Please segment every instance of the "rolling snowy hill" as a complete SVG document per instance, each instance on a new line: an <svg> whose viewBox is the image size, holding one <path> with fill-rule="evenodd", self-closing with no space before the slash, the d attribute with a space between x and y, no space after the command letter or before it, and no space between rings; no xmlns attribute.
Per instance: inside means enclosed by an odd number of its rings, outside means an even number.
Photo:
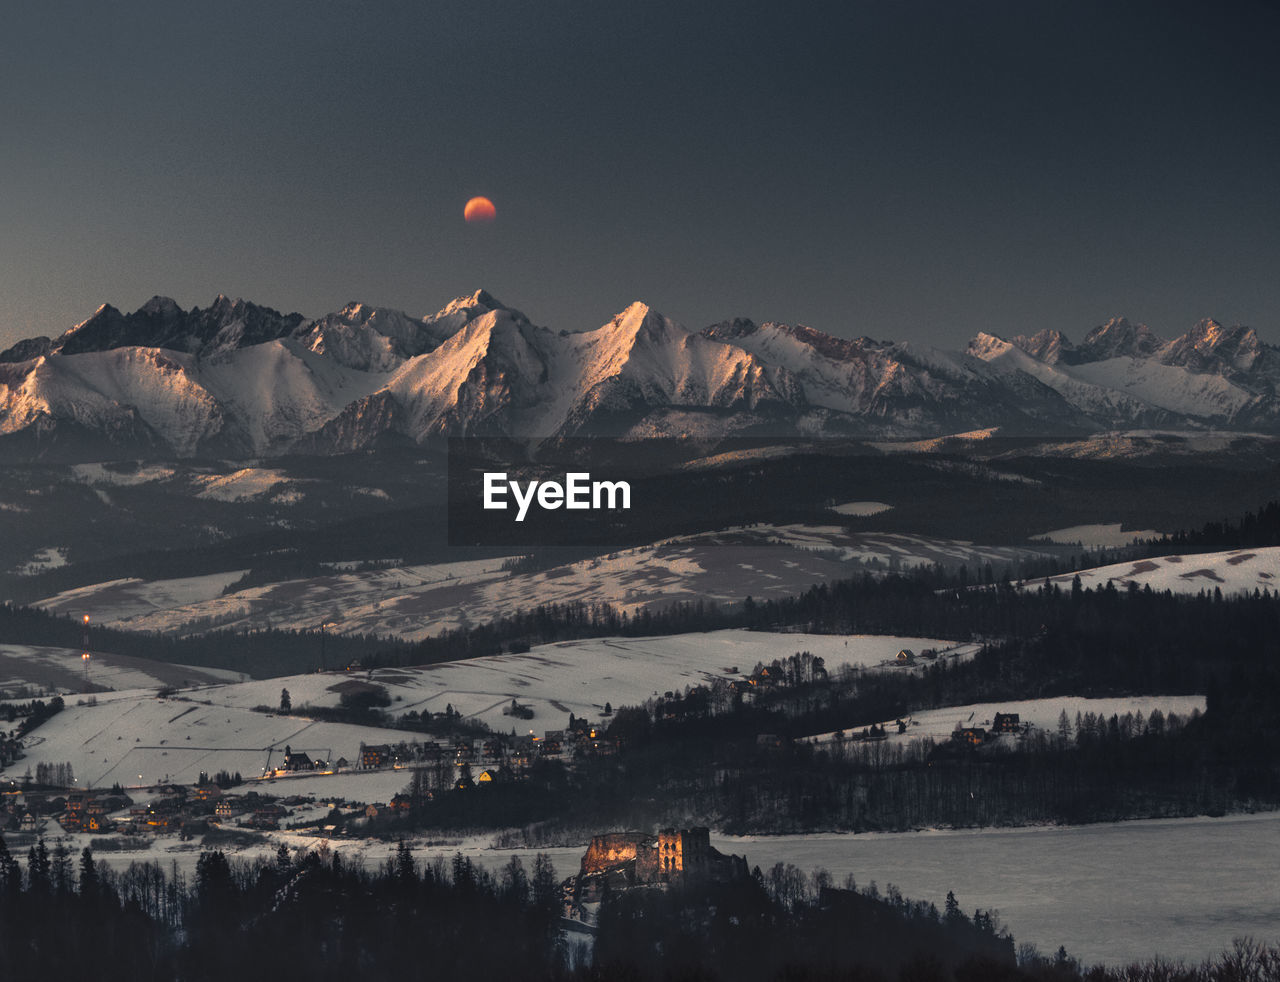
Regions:
<svg viewBox="0 0 1280 982"><path fill-rule="evenodd" d="M884 571L934 563L1005 564L1035 553L1033 549L976 545L964 542L893 533L856 532L839 526L762 525L704 536L683 537L530 573L508 573L502 558L345 572L307 579L292 579L221 594L237 573L148 582L128 578L72 589L38 602L41 609L76 617L90 611L95 622L123 629L179 635L217 627L254 630L267 627L311 631L328 620L334 633L393 635L410 641L548 603L605 602L631 613L651 605L660 610L676 601L735 603L750 595L758 599L784 597L864 569Z"/></svg>
<svg viewBox="0 0 1280 982"><path fill-rule="evenodd" d="M1078 574L1083 587L1096 588L1112 583L1124 590L1131 584L1139 588L1149 587L1153 590L1195 594L1204 591L1212 593L1217 588L1225 595L1259 590L1275 592L1280 586L1280 546L1212 553L1176 555L1126 562L1082 571ZM1049 578L1061 588L1069 589L1076 573ZM1034 581L1024 585L1033 587L1044 581Z"/></svg>

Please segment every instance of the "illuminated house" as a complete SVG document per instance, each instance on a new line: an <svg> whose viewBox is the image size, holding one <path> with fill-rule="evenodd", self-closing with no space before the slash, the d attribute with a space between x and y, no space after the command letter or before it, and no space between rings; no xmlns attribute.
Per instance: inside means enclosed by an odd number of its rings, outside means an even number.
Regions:
<svg viewBox="0 0 1280 982"><path fill-rule="evenodd" d="M995 713L992 724L992 731L996 733L1017 733L1020 727L1020 715L1016 713Z"/></svg>
<svg viewBox="0 0 1280 982"><path fill-rule="evenodd" d="M389 745L361 746L361 769L375 769L387 766L391 760L391 751Z"/></svg>

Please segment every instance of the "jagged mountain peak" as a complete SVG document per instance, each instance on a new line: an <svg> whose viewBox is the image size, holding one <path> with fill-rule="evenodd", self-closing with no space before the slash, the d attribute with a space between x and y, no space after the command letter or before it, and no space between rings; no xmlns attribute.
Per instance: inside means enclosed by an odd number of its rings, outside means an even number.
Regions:
<svg viewBox="0 0 1280 982"><path fill-rule="evenodd" d="M165 296L155 295L142 306L137 312L149 315L170 318L174 318L182 316L186 313L173 299Z"/></svg>
<svg viewBox="0 0 1280 982"><path fill-rule="evenodd" d="M1242 325L1225 326L1213 318L1207 318L1198 322L1184 337L1198 347L1219 348L1226 346L1234 347L1241 345L1256 346L1261 344L1253 328Z"/></svg>
<svg viewBox="0 0 1280 982"><path fill-rule="evenodd" d="M379 321L390 321L405 322L420 325L426 320L412 317L402 311L386 307L381 307L364 302L353 300L344 305L341 309L310 323L326 323L351 327ZM310 325L302 330L308 330Z"/></svg>
<svg viewBox="0 0 1280 982"><path fill-rule="evenodd" d="M1090 331L1076 350L1077 357L1081 362L1096 361L1119 357L1149 357L1166 343L1144 324L1134 324L1122 315L1111 319Z"/></svg>
<svg viewBox="0 0 1280 982"><path fill-rule="evenodd" d="M1010 339L1012 343L1033 357L1048 364L1055 364L1074 353L1075 347L1063 331L1045 328L1032 335L1017 335Z"/></svg>
<svg viewBox="0 0 1280 982"><path fill-rule="evenodd" d="M428 320L441 320L462 313L466 313L473 317L485 312L506 308L500 301L485 289L481 288L468 295L460 296L455 298Z"/></svg>
<svg viewBox="0 0 1280 982"><path fill-rule="evenodd" d="M967 352L971 355L985 360L989 360L1002 354L1014 347L1024 347L1017 343L1020 339L1015 337L1012 341L1008 341L993 333L981 331L968 343Z"/></svg>
<svg viewBox="0 0 1280 982"><path fill-rule="evenodd" d="M1275 362L1275 350L1261 342L1253 328L1240 325L1225 327L1211 317L1200 321L1188 332L1169 344L1161 359L1167 364L1179 365L1195 371L1208 372L1238 371L1250 372L1263 360Z"/></svg>
<svg viewBox="0 0 1280 982"><path fill-rule="evenodd" d="M53 351L54 341L46 336L40 336L19 341L11 347L0 352L0 364L25 362L48 356Z"/></svg>
<svg viewBox="0 0 1280 982"><path fill-rule="evenodd" d="M706 328L702 333L706 337L726 343L745 342L749 339L780 336L791 339L831 361L841 362L865 357L868 352L880 350L890 346L890 342L880 342L866 336L851 338L838 337L802 324L792 325L774 321L767 321L759 325L746 318L736 318Z"/></svg>
<svg viewBox="0 0 1280 982"><path fill-rule="evenodd" d="M459 312L440 318L415 318L399 310L376 306L359 301L351 301L339 310L298 328L294 336L313 352L331 357L342 365L363 371L386 372L394 370L406 360L433 350L470 320L469 314L476 311Z"/></svg>
<svg viewBox="0 0 1280 982"><path fill-rule="evenodd" d="M841 338L802 324L789 325L772 322L767 322L764 327L782 332L810 347L826 358L835 361L846 361L861 357L869 351L877 351L890 346L888 342L879 342L865 335L855 338Z"/></svg>
<svg viewBox="0 0 1280 982"><path fill-rule="evenodd" d="M256 344L289 336L304 320L298 313L284 315L275 310L220 294L208 308L185 311L171 298L157 295L133 312L126 315L110 304L104 304L89 318L66 332L55 343L53 351L67 355L129 347L163 348L202 355Z"/></svg>
<svg viewBox="0 0 1280 982"><path fill-rule="evenodd" d="M750 336L760 330L760 326L748 318L735 317L704 328L701 333L706 337L714 340L727 341Z"/></svg>
<svg viewBox="0 0 1280 982"><path fill-rule="evenodd" d="M623 310L614 316L604 329L612 329L633 336L638 340L643 339L658 340L687 337L692 333L682 325L660 313L643 301L634 301Z"/></svg>

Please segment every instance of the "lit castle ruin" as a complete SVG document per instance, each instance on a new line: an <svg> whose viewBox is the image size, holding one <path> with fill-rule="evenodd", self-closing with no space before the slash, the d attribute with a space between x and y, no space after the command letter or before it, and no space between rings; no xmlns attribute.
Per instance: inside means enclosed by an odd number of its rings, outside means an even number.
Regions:
<svg viewBox="0 0 1280 982"><path fill-rule="evenodd" d="M571 880L574 905L598 902L605 890L621 890L639 886L681 886L709 882L728 882L748 876L746 857L723 854L710 845L708 827L698 827L684 830L664 829L654 835L633 831L608 833L594 836L583 858L579 874Z"/></svg>

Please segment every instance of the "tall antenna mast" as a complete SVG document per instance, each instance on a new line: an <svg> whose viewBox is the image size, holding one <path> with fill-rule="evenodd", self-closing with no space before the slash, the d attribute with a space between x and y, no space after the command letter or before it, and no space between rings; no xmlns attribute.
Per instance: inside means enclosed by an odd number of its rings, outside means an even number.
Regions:
<svg viewBox="0 0 1280 982"><path fill-rule="evenodd" d="M90 652L89 625L90 621L90 615L86 613L83 617L82 654L82 660L84 667L86 690L89 684Z"/></svg>

